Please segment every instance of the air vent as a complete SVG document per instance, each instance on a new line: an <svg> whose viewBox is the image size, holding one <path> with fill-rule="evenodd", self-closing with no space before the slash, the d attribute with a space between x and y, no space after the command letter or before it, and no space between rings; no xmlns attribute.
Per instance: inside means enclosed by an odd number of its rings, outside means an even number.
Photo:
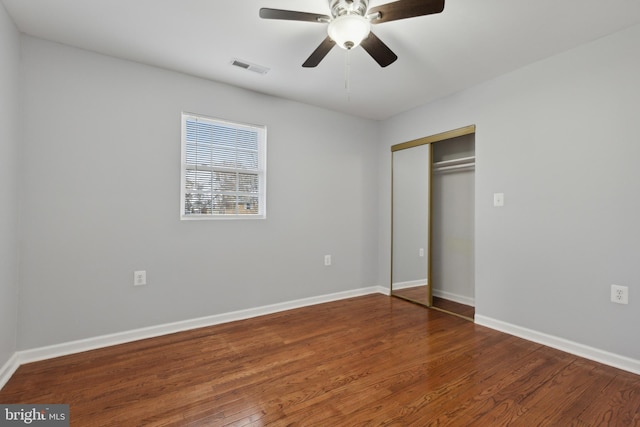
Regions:
<svg viewBox="0 0 640 427"><path fill-rule="evenodd" d="M267 73L270 69L266 67L244 61L238 59L234 59L231 61L231 65L250 71L263 75Z"/></svg>

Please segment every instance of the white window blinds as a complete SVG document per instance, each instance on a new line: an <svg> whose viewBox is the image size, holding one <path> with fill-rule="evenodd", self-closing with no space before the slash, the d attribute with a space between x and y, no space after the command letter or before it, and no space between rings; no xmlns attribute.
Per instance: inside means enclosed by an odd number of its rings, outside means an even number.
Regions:
<svg viewBox="0 0 640 427"><path fill-rule="evenodd" d="M182 219L207 218L264 218L266 211L266 129L262 126L247 125L187 114L183 114L182 158L182 188L181 215Z"/></svg>

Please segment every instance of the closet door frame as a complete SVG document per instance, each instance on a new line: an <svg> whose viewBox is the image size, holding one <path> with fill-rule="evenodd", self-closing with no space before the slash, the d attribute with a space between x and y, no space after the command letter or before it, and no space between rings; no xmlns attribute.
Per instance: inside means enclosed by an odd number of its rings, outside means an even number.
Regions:
<svg viewBox="0 0 640 427"><path fill-rule="evenodd" d="M440 308L433 306L433 286L431 280L431 261L432 249L431 245L432 227L432 213L433 171L432 172L433 158L432 156L433 150L431 145L429 160L429 187L428 196L429 200L428 207L429 212L428 217L428 237L427 246L428 250L427 257L427 272L428 294L427 304L417 301L410 300L410 301L439 311L443 311L461 317L467 318ZM392 158L392 165L393 163L393 152L443 141L470 134L475 134L476 130L476 124L467 126L433 135L409 141L391 146ZM391 268L390 295L403 299L408 299L398 295L394 295L392 286L393 278L393 244L391 250ZM393 242L393 193L392 195L392 204L391 208L392 212L391 229L391 242ZM393 192L393 166L392 167L392 194Z"/></svg>

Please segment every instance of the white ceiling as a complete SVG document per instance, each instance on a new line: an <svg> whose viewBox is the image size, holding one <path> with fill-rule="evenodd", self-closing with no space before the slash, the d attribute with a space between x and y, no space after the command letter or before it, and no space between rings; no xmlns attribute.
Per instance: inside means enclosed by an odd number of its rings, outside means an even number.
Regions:
<svg viewBox="0 0 640 427"><path fill-rule="evenodd" d="M371 119L384 119L432 100L444 96L640 22L640 0L446 0L444 13L373 25L372 29L400 58L387 68L381 68L360 47L350 52L349 91L346 87L347 52L336 46L315 69L300 66L326 36L326 24L260 19L257 12L263 7L329 14L328 0L46 0L1 0L19 29L26 34L105 54L123 58ZM271 70L264 76L229 65L234 58L267 67ZM370 0L370 7L389 2L385 0Z"/></svg>

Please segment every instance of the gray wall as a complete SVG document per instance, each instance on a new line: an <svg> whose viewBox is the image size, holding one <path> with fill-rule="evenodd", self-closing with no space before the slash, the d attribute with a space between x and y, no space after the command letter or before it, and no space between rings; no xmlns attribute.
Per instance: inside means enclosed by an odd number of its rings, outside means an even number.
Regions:
<svg viewBox="0 0 640 427"><path fill-rule="evenodd" d="M475 217L474 212L475 200L474 193L475 183L473 170L458 170L453 172L435 173L433 177L432 235L431 252L433 293L437 296L441 296L465 304L474 305L475 284L474 279L474 227Z"/></svg>
<svg viewBox="0 0 640 427"><path fill-rule="evenodd" d="M25 161L22 223L21 288L19 318L19 349L26 349L159 324L376 285L377 237L377 170L376 123L187 76L26 37L23 41L24 100L26 116L23 152ZM180 111L268 126L267 220L180 221ZM148 287L133 287L133 270L147 270ZM323 267L324 254L332 254L333 266Z"/></svg>
<svg viewBox="0 0 640 427"><path fill-rule="evenodd" d="M17 314L18 300L18 191L20 185L18 179L19 103L19 64L20 48L18 31L0 2L0 198L0 368L12 356L16 349Z"/></svg>
<svg viewBox="0 0 640 427"><path fill-rule="evenodd" d="M637 272L640 255L640 173L636 163L640 156L637 123L640 106L640 25L628 29L539 62L457 94L400 115L384 123L379 153L379 166L389 162L389 146L395 144L471 124L477 124L476 143L476 313L488 317L636 359L640 358L637 326L640 322L640 277ZM389 168L380 174L380 236L379 281L388 276L389 242ZM619 305L609 302L610 284L629 286L630 305ZM496 209L492 206L493 192L505 192L505 207Z"/></svg>

